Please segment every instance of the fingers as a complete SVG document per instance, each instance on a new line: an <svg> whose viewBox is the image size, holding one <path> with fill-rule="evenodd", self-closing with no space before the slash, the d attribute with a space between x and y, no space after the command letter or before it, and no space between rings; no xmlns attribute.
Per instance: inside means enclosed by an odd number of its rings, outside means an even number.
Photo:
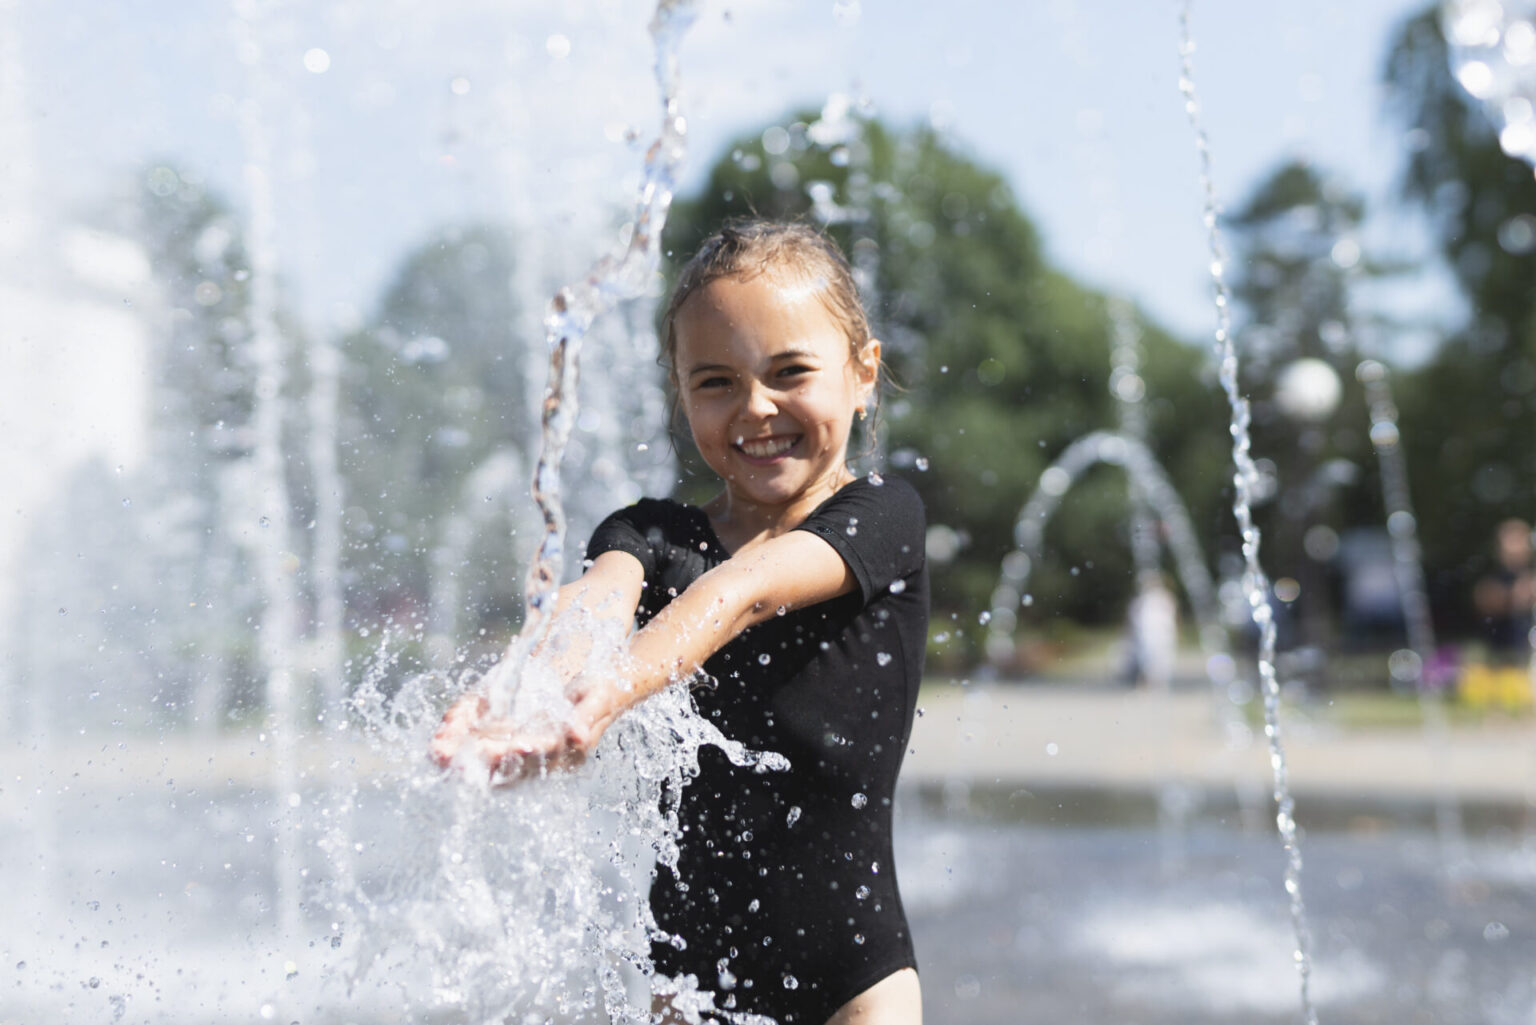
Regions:
<svg viewBox="0 0 1536 1025"><path fill-rule="evenodd" d="M474 738L475 760L486 766L494 785L508 785L552 772L576 768L585 761L589 749L568 731L554 733L506 735L495 736L480 734Z"/></svg>
<svg viewBox="0 0 1536 1025"><path fill-rule="evenodd" d="M429 755L439 767L448 768L473 732L484 727L490 704L486 695L479 692L471 692L463 695L453 703L445 714L429 745Z"/></svg>
<svg viewBox="0 0 1536 1025"><path fill-rule="evenodd" d="M580 708L572 721L531 728L508 719L489 718L490 703L482 693L465 694L451 706L429 743L429 757L441 768L448 769L456 763L482 767L494 785L507 785L552 771L573 769L583 764L589 752L595 748L611 717L586 707Z"/></svg>

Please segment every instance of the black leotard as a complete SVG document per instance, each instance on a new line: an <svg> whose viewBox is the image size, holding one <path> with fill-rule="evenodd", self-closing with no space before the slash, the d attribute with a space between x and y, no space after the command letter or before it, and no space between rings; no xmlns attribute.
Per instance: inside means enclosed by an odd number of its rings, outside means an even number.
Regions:
<svg viewBox="0 0 1536 1025"><path fill-rule="evenodd" d="M897 774L910 735L924 656L929 608L922 501L906 482L887 477L882 484L863 478L844 487L798 526L831 543L859 581L856 592L761 623L722 648L704 667L715 684L694 692L699 709L728 736L756 750L776 751L789 758L789 771L762 773L734 766L714 747L700 751L701 773L683 791L680 818L683 832L677 878L659 871L650 896L659 925L687 945L653 944L656 967L669 975L695 974L701 987L716 989L718 1006L775 1017L783 1025L820 1025L853 996L915 960L895 877L891 836L891 805ZM702 509L669 501L644 500L605 519L590 540L588 557L618 549L642 561L646 581L637 618L644 623L700 575L729 558Z"/></svg>

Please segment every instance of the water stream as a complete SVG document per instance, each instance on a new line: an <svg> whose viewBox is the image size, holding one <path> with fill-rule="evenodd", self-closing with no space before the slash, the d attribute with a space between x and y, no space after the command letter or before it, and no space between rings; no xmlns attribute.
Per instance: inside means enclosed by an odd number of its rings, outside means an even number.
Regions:
<svg viewBox="0 0 1536 1025"><path fill-rule="evenodd" d="M1230 427L1235 468L1233 513L1239 529L1245 563L1243 583L1253 621L1259 628L1258 667L1265 714L1265 732L1270 750L1277 824L1287 859L1284 885L1290 901L1302 1009L1308 1025L1317 1025L1318 1017L1311 993L1312 947L1302 888L1303 858L1299 842L1281 732L1279 709L1280 695L1275 666L1276 626L1270 600L1271 586L1260 561L1261 533L1253 521L1252 500L1259 476L1251 451L1251 411L1239 383L1239 363L1232 332L1229 291L1225 275L1226 254L1220 227L1220 208L1213 179L1210 144L1200 116L1200 106L1193 75L1194 40L1190 26L1190 0L1184 0L1180 8L1180 86L1199 161L1199 180L1208 245L1216 321L1214 339L1220 381L1231 410Z"/></svg>
<svg viewBox="0 0 1536 1025"><path fill-rule="evenodd" d="M1406 467L1387 366L1376 360L1364 360L1356 368L1356 376L1365 389L1371 423L1370 438L1378 460L1395 576L1407 634L1408 648L1393 654L1389 667L1394 679L1412 684L1419 700L1427 745L1441 763L1449 756L1449 729L1443 688L1432 686L1425 670L1437 650ZM1466 844L1459 806L1447 782L1442 783L1436 798L1436 824L1447 866L1460 862Z"/></svg>
<svg viewBox="0 0 1536 1025"><path fill-rule="evenodd" d="M292 659L297 649L299 604L284 445L284 395L288 354L277 318L277 258L272 174L274 166L268 120L272 115L272 69L264 64L264 28L272 6L255 0L236 0L233 23L236 48L247 73L247 95L241 107L240 132L246 155L244 174L249 212L247 239L250 267L250 358L255 369L252 452L242 538L255 563L263 597L258 644L265 679L266 739L272 751L278 922L281 934L293 943L298 936L301 871L299 808L301 799L296 786L297 683Z"/></svg>
<svg viewBox="0 0 1536 1025"><path fill-rule="evenodd" d="M1149 506L1166 526L1178 577L1193 609L1214 677L1224 684L1231 681L1230 662L1213 586L1185 507L1145 443L1117 432L1097 431L1076 440L1042 473L1038 486L1019 513L1014 532L1016 549L1004 558L998 584L992 596L988 632L988 652L998 659L1012 652L1018 607L1034 604L1027 588L1031 572L1044 546L1044 528L1077 478L1094 464L1107 463L1125 468L1133 497Z"/></svg>

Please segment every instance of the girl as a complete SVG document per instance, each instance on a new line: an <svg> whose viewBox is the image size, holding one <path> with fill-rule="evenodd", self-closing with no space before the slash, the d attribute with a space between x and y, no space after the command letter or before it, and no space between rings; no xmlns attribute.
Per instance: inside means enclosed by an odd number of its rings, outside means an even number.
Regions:
<svg viewBox="0 0 1536 1025"><path fill-rule="evenodd" d="M628 643L625 680L572 680L573 717L557 737L540 740L489 718L485 698L469 696L451 710L434 740L434 756L445 766L462 752L509 776L580 763L617 716L662 688L702 671L717 685L695 693L699 710L734 740L788 757L788 771L764 773L734 766L713 747L700 750L700 775L683 790L678 877L659 872L650 897L658 924L681 942L653 946L658 971L694 975L725 1009L773 1016L783 1025L917 1025L922 1017L914 954L894 876L890 801L911 729L927 634L928 599L923 508L911 486L893 478L856 478L846 464L852 421L864 418L877 392L881 346L871 337L847 263L830 240L804 225L751 222L731 225L705 243L680 276L664 318L664 360L697 448L724 488L703 507L647 499L611 515L593 532L585 575L561 589L557 610L578 602L597 615L639 624Z"/></svg>

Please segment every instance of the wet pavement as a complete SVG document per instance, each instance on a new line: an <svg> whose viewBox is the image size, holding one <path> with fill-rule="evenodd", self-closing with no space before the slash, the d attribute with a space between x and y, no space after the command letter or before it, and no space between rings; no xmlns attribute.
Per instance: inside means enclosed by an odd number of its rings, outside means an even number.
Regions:
<svg viewBox="0 0 1536 1025"><path fill-rule="evenodd" d="M1202 689L1162 695L1077 682L926 690L897 807L897 866L922 969L928 1025L1281 1023L1302 1021L1281 850L1273 827L1267 750ZM266 748L256 736L227 735L210 744L187 736L58 737L45 770L23 741L0 752L0 877L12 883L0 924L0 1022L299 1022L370 1025L401 1020L388 987L347 993L321 911L312 911L300 949L274 943ZM1286 729L1306 863L1304 889L1315 946L1313 989L1324 1023L1529 1024L1536 1021L1536 832L1530 810L1536 775L1536 732L1528 722L1455 730L1437 750L1413 729L1338 733L1295 722ZM359 841L396 843L399 823L358 821ZM1466 828L1455 836L1434 828L1447 798ZM335 751L306 750L316 789Z"/></svg>

